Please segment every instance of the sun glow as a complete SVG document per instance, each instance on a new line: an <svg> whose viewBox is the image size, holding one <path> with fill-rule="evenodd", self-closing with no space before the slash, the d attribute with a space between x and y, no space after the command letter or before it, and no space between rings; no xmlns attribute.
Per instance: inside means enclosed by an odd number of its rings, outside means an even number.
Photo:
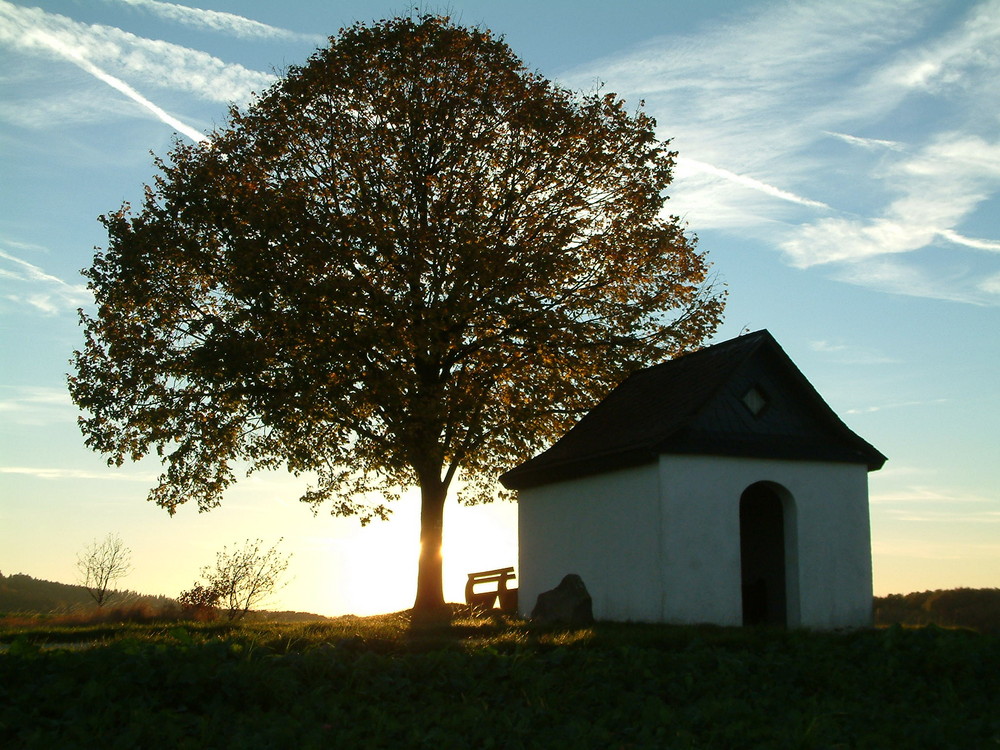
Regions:
<svg viewBox="0 0 1000 750"><path fill-rule="evenodd" d="M313 591L326 591L326 601L315 604L318 613L368 615L392 612L410 608L415 598L419 541L419 498L416 492L410 492L393 505L392 518L386 522L373 521L368 527L346 536L325 539L319 556L326 560L307 575ZM517 565L517 505L512 503L497 503L466 508L449 499L444 522L443 571L445 600L451 602L463 602L467 573ZM338 580L338 588L326 588L322 579Z"/></svg>

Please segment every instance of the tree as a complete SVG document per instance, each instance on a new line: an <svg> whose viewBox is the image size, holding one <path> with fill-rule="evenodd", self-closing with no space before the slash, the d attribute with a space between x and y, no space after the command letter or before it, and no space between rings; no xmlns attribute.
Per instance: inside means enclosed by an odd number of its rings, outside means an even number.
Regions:
<svg viewBox="0 0 1000 750"><path fill-rule="evenodd" d="M102 542L95 540L78 554L77 565L81 585L85 587L100 609L117 593L110 588L114 582L126 576L131 570L131 551L122 541L118 535L109 534Z"/></svg>
<svg viewBox="0 0 1000 750"><path fill-rule="evenodd" d="M214 566L204 567L201 574L206 583L197 583L189 590L182 593L179 600L185 607L200 612L220 606L226 610L229 620L243 618L249 610L259 604L281 586L281 579L288 566L291 555L278 552L280 541L266 550L262 550L263 540L246 540L242 547L235 547L231 552L227 546L217 553Z"/></svg>
<svg viewBox="0 0 1000 750"><path fill-rule="evenodd" d="M441 551L443 506L460 469L459 501L476 502L502 495L494 478L563 432L628 372L697 347L720 322L725 295L711 287L706 261L679 220L662 211L675 155L656 139L653 120L640 109L631 114L613 93L574 94L529 71L504 42L487 31L458 27L444 17L428 15L348 27L244 110L232 108L228 123L201 145L176 145L147 191L140 211L124 207L102 218L110 240L85 273L98 305L96 317L81 313L86 341L69 382L87 444L118 464L156 452L167 467L149 498L170 511L192 498L202 510L214 508L239 471L282 467L312 479L301 500L341 515L385 518L402 488L419 486L422 507L416 609L442 607Z"/></svg>

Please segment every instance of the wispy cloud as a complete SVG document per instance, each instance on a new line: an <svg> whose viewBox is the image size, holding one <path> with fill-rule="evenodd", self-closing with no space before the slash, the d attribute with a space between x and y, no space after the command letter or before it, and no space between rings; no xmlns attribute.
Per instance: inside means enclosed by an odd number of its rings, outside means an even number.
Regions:
<svg viewBox="0 0 1000 750"><path fill-rule="evenodd" d="M140 8L165 20L204 30L223 33L245 39L304 40L321 43L326 39L321 35L299 33L273 26L235 14L199 8L157 0L109 0L109 1Z"/></svg>
<svg viewBox="0 0 1000 750"><path fill-rule="evenodd" d="M983 279L979 285L979 289L983 292L989 295L995 295L1000 296L1000 272L996 273Z"/></svg>
<svg viewBox="0 0 1000 750"><path fill-rule="evenodd" d="M809 341L810 348L814 351L829 355L841 364L897 364L898 360L871 349L840 343L831 342L824 340Z"/></svg>
<svg viewBox="0 0 1000 750"><path fill-rule="evenodd" d="M968 278L961 267L946 274L933 268L925 268L916 263L908 263L902 258L872 257L863 261L849 262L833 266L828 272L831 277L844 282L885 292L903 295L985 306L995 306L1000 303L1000 282L995 275L982 279Z"/></svg>
<svg viewBox="0 0 1000 750"><path fill-rule="evenodd" d="M77 412L65 388L58 388L35 386L0 386L0 419L7 424L42 426L58 423L72 422Z"/></svg>
<svg viewBox="0 0 1000 750"><path fill-rule="evenodd" d="M171 115L145 97L119 78L111 75L89 61L76 50L67 46L58 38L42 31L34 31L34 36L88 73L120 92L150 112L163 122L196 142L208 140L204 134Z"/></svg>
<svg viewBox="0 0 1000 750"><path fill-rule="evenodd" d="M32 308L46 315L54 315L64 312L74 310L92 300L90 293L84 285L70 284L27 261L0 250L0 277L8 288L3 294L6 299L22 307Z"/></svg>
<svg viewBox="0 0 1000 750"><path fill-rule="evenodd" d="M885 2L852 3L849 7L836 8L827 3L803 2L732 14L732 21L688 34L659 37L615 58L601 60L564 76L569 84L585 89L595 80L604 80L608 88L631 98L644 98L650 111L656 116L663 136L671 138L682 157L755 181L742 187L756 187L762 194L784 201L795 195L801 205L823 210L826 202L800 188L816 164L802 157L802 150L826 135L816 126L824 122L827 130L839 131L842 114L832 115L833 101L845 89L840 77L851 71L854 60L901 40L919 26L920 9L901 17ZM719 226L715 216L724 216L722 226L731 225L732 214L747 197L727 190L699 191L694 199L688 201L686 175L679 175L673 191L674 199L699 227ZM745 223L768 223L767 205L753 203L743 210Z"/></svg>
<svg viewBox="0 0 1000 750"><path fill-rule="evenodd" d="M972 523L976 524L989 523L1000 523L1000 511L990 511L986 510L969 512L954 512L935 510L922 510L918 511L908 510L898 510L889 512L896 520L910 522L943 523Z"/></svg>
<svg viewBox="0 0 1000 750"><path fill-rule="evenodd" d="M974 543L945 540L936 541L905 539L906 540L881 538L872 540L872 551L878 557L893 557L913 559L946 561L951 560L981 560L992 563L1000 552L1000 544Z"/></svg>
<svg viewBox="0 0 1000 750"><path fill-rule="evenodd" d="M996 503L996 499L957 490L935 488L923 486L912 486L889 492L873 493L870 499L871 503L899 503L903 504L920 503L931 503L935 504L948 503L969 503L973 504L990 503Z"/></svg>
<svg viewBox="0 0 1000 750"><path fill-rule="evenodd" d="M935 0L860 0L838 8L827 2L774 3L735 11L727 23L652 40L625 53L568 73L563 79L581 89L598 80L628 98L642 98L680 154L668 210L685 217L696 230L717 229L751 235L782 251L788 264L882 291L988 305L1000 304L997 277L980 263L964 263L961 250L1000 250L1000 239L963 231L963 224L1000 192L1000 144L994 139L1000 102L1000 0L986 0L945 13ZM933 271L917 252L931 247L944 258Z"/></svg>
<svg viewBox="0 0 1000 750"><path fill-rule="evenodd" d="M961 237L953 229L984 201L1000 188L1000 144L956 132L943 135L918 153L903 159L886 171L885 182L900 195L885 208L882 216L873 219L827 218L802 225L780 244L794 266L803 267L841 261L854 261L881 255L905 253L925 247L941 235L953 242ZM977 249L992 249L993 241L977 241Z"/></svg>
<svg viewBox="0 0 1000 750"><path fill-rule="evenodd" d="M807 206L822 208L830 208L825 203L809 199L745 175L741 175L697 160L678 156L677 163L677 169L679 177L689 172L700 172L716 176L745 187L779 199Z"/></svg>
<svg viewBox="0 0 1000 750"><path fill-rule="evenodd" d="M130 474L111 469L100 471L44 467L32 467L15 466L11 467L0 467L0 474L23 475L46 480L75 480L130 481L148 483L155 480L155 476L142 474Z"/></svg>
<svg viewBox="0 0 1000 750"><path fill-rule="evenodd" d="M892 410L902 408L915 408L939 405L949 403L949 399L943 398L920 401L907 401L890 403L849 409L845 412L848 414L868 414L888 410Z"/></svg>
<svg viewBox="0 0 1000 750"><path fill-rule="evenodd" d="M966 237L950 229L939 230L940 236L953 243L976 249L1000 252L1000 241L988 240Z"/></svg>
<svg viewBox="0 0 1000 750"><path fill-rule="evenodd" d="M895 151L901 151L905 149L904 144L896 141L862 137L843 133L828 131L823 131L828 135L843 141L853 146L856 146L868 150L878 150L889 149Z"/></svg>
<svg viewBox="0 0 1000 750"><path fill-rule="evenodd" d="M86 24L36 8L25 8L0 0L0 44L26 54L71 61L78 66L81 59L102 72L113 71L114 78L153 87L188 93L210 101L243 103L248 100L253 92L265 89L276 79L273 75L248 69L238 64L227 63L207 53L163 41L146 39L114 27Z"/></svg>
<svg viewBox="0 0 1000 750"><path fill-rule="evenodd" d="M994 78L996 67L1000 62L1000 50L996 43L1000 33L1000 1L989 0L972 4L962 22L922 45L904 50L888 65L882 68L872 82L874 88L904 89L919 90L935 94L949 92L957 88L977 87L976 95L985 94L995 101L1000 94L995 90L978 92L978 82Z"/></svg>

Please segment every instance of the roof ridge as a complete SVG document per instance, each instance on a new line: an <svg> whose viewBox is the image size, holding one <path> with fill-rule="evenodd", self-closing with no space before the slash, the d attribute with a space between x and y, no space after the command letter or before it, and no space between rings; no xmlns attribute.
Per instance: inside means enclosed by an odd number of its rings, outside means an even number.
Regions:
<svg viewBox="0 0 1000 750"><path fill-rule="evenodd" d="M829 460L844 460L841 456L857 453L874 471L886 460L876 449L853 432L824 400L767 329L760 329L647 367L635 370L547 449L508 471L500 478L504 485L514 489L555 480L556 475L568 477L601 471L633 461L641 455L654 455L665 450L686 451L704 438L688 435L691 427L706 417L713 403L719 403L720 396L748 364L763 357L791 377L804 405L842 446L852 447L846 454L834 445L828 445L825 458ZM774 444L774 437L764 430L759 439ZM731 445L723 451L735 450ZM787 446L780 452L789 453Z"/></svg>

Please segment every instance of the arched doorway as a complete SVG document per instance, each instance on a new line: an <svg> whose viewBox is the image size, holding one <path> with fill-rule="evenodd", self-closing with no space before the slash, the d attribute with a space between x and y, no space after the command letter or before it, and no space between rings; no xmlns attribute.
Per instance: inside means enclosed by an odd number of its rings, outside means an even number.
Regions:
<svg viewBox="0 0 1000 750"><path fill-rule="evenodd" d="M740 540L743 625L788 625L788 588L786 580L786 538L784 502L775 485L759 481L745 489L740 498Z"/></svg>

